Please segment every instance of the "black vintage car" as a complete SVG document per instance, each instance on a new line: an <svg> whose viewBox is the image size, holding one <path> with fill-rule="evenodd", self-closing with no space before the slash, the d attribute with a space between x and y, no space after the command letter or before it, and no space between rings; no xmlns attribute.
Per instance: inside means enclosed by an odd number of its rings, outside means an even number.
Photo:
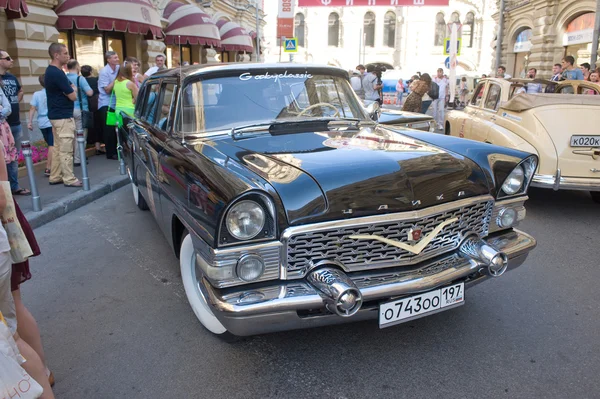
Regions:
<svg viewBox="0 0 600 399"><path fill-rule="evenodd" d="M464 288L520 266L537 243L531 236L514 228L525 216L524 202L538 160L534 155L492 145L414 130L392 130L372 121L351 88L346 71L337 68L286 64L196 66L154 74L141 86L133 118L124 114L124 123L119 132L136 203L140 209L150 209L180 261L182 279L190 305L201 323L212 333L225 338L377 318L382 328L464 304Z"/></svg>

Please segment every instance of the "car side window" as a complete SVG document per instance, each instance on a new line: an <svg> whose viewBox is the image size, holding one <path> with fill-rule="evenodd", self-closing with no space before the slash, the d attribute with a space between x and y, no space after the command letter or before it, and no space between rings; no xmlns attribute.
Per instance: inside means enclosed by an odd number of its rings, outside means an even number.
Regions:
<svg viewBox="0 0 600 399"><path fill-rule="evenodd" d="M163 83L161 89L161 98L159 103L160 107L157 112L158 117L155 123L155 126L162 130L167 132L170 131L173 124L172 118L174 113L172 111L175 105L175 101L176 97L175 94L178 86L174 83Z"/></svg>
<svg viewBox="0 0 600 399"><path fill-rule="evenodd" d="M148 123L153 124L155 119L156 109L156 102L160 88L160 83L154 83L147 86L144 92L142 97L143 101L141 113L140 118Z"/></svg>
<svg viewBox="0 0 600 399"><path fill-rule="evenodd" d="M485 82L481 82L476 88L474 92L473 96L471 100L471 104L477 107L479 107L481 104L483 97L485 85Z"/></svg>
<svg viewBox="0 0 600 399"><path fill-rule="evenodd" d="M499 105L501 96L501 87L496 84L490 84L484 106L485 109L496 111Z"/></svg>

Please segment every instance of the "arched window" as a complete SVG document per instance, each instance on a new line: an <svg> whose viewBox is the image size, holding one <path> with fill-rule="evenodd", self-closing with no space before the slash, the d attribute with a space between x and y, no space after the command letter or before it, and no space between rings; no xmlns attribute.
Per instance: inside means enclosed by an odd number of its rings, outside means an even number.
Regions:
<svg viewBox="0 0 600 399"><path fill-rule="evenodd" d="M437 46L443 46L444 44L444 40L446 36L446 26L444 14L440 12L436 16L435 28L435 32L434 45Z"/></svg>
<svg viewBox="0 0 600 399"><path fill-rule="evenodd" d="M375 43L375 27L376 19L375 14L371 12L367 12L364 17L364 23L365 47L374 47Z"/></svg>
<svg viewBox="0 0 600 399"><path fill-rule="evenodd" d="M295 17L294 26L294 32L296 39L297 37L297 42L298 46L305 47L305 18L303 14L302 13L298 13Z"/></svg>
<svg viewBox="0 0 600 399"><path fill-rule="evenodd" d="M473 46L474 21L474 13L472 12L467 13L465 22L462 28L463 46L470 48L474 47Z"/></svg>
<svg viewBox="0 0 600 399"><path fill-rule="evenodd" d="M451 14L450 23L452 24L456 24L460 25L461 24L460 19L458 12L454 12ZM458 30L458 38L461 38L462 36L462 31L460 30ZM450 37L451 33L451 30L447 32L447 36Z"/></svg>
<svg viewBox="0 0 600 399"><path fill-rule="evenodd" d="M339 38L340 26L339 15L336 13L330 13L328 21L328 45L338 47L339 45Z"/></svg>
<svg viewBox="0 0 600 399"><path fill-rule="evenodd" d="M391 48L395 48L396 24L396 14L390 11L385 14L384 21L384 45Z"/></svg>

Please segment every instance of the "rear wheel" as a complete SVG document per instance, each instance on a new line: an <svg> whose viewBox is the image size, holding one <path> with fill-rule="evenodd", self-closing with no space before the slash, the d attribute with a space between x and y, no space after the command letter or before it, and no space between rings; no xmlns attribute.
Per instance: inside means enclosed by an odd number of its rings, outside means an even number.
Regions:
<svg viewBox="0 0 600 399"><path fill-rule="evenodd" d="M188 301L200 323L211 333L221 339L227 342L235 342L241 338L234 335L227 331L227 330L215 316L201 291L198 286L201 275L197 275L196 263L195 258L196 254L191 237L187 231L183 232L180 250L180 268L182 280Z"/></svg>
<svg viewBox="0 0 600 399"><path fill-rule="evenodd" d="M445 127L445 135L450 135L450 123L448 122L446 122Z"/></svg>
<svg viewBox="0 0 600 399"><path fill-rule="evenodd" d="M600 203L600 192L598 191L591 191L590 193L593 201L597 203Z"/></svg>
<svg viewBox="0 0 600 399"><path fill-rule="evenodd" d="M142 195L140 194L138 186L134 183L132 182L131 184L133 193L134 201L140 210L147 210L149 209L148 205Z"/></svg>

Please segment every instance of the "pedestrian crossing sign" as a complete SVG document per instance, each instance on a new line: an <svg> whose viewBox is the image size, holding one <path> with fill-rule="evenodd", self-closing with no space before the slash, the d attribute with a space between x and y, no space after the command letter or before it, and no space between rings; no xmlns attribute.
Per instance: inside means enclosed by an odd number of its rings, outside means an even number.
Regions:
<svg viewBox="0 0 600 399"><path fill-rule="evenodd" d="M284 42L284 52L289 53L294 53L298 51L297 46L297 38L286 38Z"/></svg>

